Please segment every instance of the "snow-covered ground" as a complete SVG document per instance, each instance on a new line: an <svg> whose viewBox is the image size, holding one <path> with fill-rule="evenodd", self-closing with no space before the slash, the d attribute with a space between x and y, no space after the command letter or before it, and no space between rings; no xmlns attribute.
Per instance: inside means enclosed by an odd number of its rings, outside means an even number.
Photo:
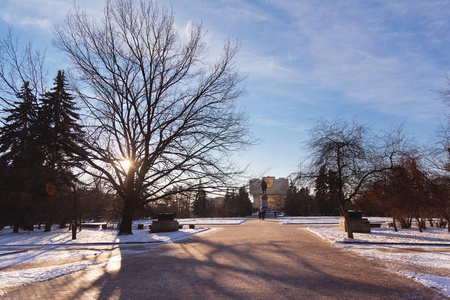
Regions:
<svg viewBox="0 0 450 300"><path fill-rule="evenodd" d="M437 228L428 228L422 233L415 227L408 229L399 229L398 233L391 228L373 228L370 234L357 233L353 234L355 239L348 239L346 233L340 231L338 227L334 226L311 226L302 228L307 230L338 246L355 252L366 257L383 260L389 268L393 271L413 279L425 285L437 290L445 296L450 297L450 234L447 229ZM335 217L315 218L282 218L283 224L337 224L340 217ZM381 218L367 218L372 222L392 221L391 219Z"/></svg>
<svg viewBox="0 0 450 300"><path fill-rule="evenodd" d="M329 225L335 224L335 225L339 224L339 220L342 218L338 216L314 216L312 217L281 217L280 219L283 225L284 224L290 224L288 225L297 224L301 225L316 224L331 224ZM368 218L370 222L392 222L392 218L378 217L370 217Z"/></svg>
<svg viewBox="0 0 450 300"><path fill-rule="evenodd" d="M196 224L196 229L181 229L175 232L157 233L150 233L148 225L152 224L152 220L141 220L133 222L133 235L118 236L116 230L107 230L88 228L84 228L77 233L77 239L73 241L71 231L64 229L52 228L52 232L43 232L43 230L36 230L32 232L24 231L15 234L8 227L0 231L0 296L4 293L1 289L47 280L84 269L91 265L105 263L119 259L121 255L132 254L141 251L130 249L118 249L117 245L124 244L156 244L169 243L185 239L191 236L217 229L204 226L217 225L239 225L246 221L246 218L207 218L201 219L191 218L178 220L181 225ZM106 247L92 247L88 249L78 247L83 245L102 246ZM144 224L144 230L137 230L138 224ZM94 257L99 259L91 259Z"/></svg>
<svg viewBox="0 0 450 300"><path fill-rule="evenodd" d="M196 224L196 229L182 229L178 232L160 233L149 233L148 226L153 221L149 220L134 221L133 226L133 235L119 237L116 230L84 229L77 233L77 240L71 240L71 231L54 228L49 234L41 231L13 233L11 229L0 230L0 297L3 293L2 289L46 280L84 269L94 264L106 264L107 268L114 268L122 256L144 251L134 247L118 247L118 244L143 243L148 245L175 242L194 235L218 229L213 227L209 229L209 225L239 225L246 221L246 218L201 218L196 219L178 219L180 224ZM304 217L288 218L279 218L283 224L304 225L316 225L308 227L301 227L336 245L370 258L383 260L395 271L405 276L411 277L425 285L435 288L443 294L450 297L450 234L447 229L429 228L421 234L416 228L395 232L390 228L372 228L372 234L355 233L355 240L349 240L336 226L340 217ZM386 218L368 218L372 222L391 221ZM137 230L137 224L144 224L144 230ZM87 244L98 245L95 247L81 247ZM435 246L441 244L446 246Z"/></svg>

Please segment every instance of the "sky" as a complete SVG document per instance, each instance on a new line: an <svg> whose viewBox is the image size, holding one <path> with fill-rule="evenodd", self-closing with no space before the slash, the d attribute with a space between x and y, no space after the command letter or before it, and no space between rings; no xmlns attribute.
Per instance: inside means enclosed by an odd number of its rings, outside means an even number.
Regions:
<svg viewBox="0 0 450 300"><path fill-rule="evenodd" d="M428 0L402 0L394 1L278 0L257 1L243 0L160 0L161 5L171 5L175 15L177 28L183 30L192 23L203 23L211 57L217 56L226 39L239 42L241 47L238 57L238 68L245 77L246 94L237 100L239 107L247 112L253 134L262 141L247 152L233 155L239 165L248 165L247 173L248 179L264 176L286 177L298 170L298 166L308 155L305 144L309 137L308 131L320 119L333 120L337 119L354 120L368 125L378 134L404 124L405 132L419 144L427 143L434 137L445 120L444 114L450 110L442 104L438 91L447 85L446 75L450 72L450 6L450 1ZM73 0L1 0L0 17L0 37L11 27L25 39L32 39L36 48L45 48L51 74L67 66L62 54L51 46L53 27L63 22L67 13L73 6ZM101 15L104 1L75 0L92 15Z"/></svg>

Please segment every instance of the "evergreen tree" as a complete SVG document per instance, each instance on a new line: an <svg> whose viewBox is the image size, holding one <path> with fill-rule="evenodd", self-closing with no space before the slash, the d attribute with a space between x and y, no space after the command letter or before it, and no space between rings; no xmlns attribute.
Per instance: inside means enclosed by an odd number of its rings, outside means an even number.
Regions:
<svg viewBox="0 0 450 300"><path fill-rule="evenodd" d="M252 209L253 207L248 194L246 190L245 186L241 186L236 194L234 190L231 192L227 191L225 198L226 212L226 216L231 217L243 217L252 214Z"/></svg>
<svg viewBox="0 0 450 300"><path fill-rule="evenodd" d="M330 215L334 215L336 216L341 214L341 209L339 203L338 195L339 191L339 185L337 173L335 171L329 170L328 175L328 181L329 187L328 191L329 195L328 199L329 203L329 207L328 205Z"/></svg>
<svg viewBox="0 0 450 300"><path fill-rule="evenodd" d="M300 211L298 197L298 190L297 188L292 181L291 181L288 189L286 193L286 198L284 202L283 210L285 211L286 215L296 216L300 215Z"/></svg>
<svg viewBox="0 0 450 300"><path fill-rule="evenodd" d="M234 191L230 192L227 188L227 191L225 195L224 203L225 209L225 217L234 216L235 212L234 211L234 197L235 199L234 193L235 195Z"/></svg>
<svg viewBox="0 0 450 300"><path fill-rule="evenodd" d="M286 198L284 204L284 210L287 215L296 216L308 216L316 213L317 209L316 207L316 203L310 193L309 189L303 187L299 189L292 181L287 191Z"/></svg>
<svg viewBox="0 0 450 300"><path fill-rule="evenodd" d="M328 182L327 171L325 166L323 166L319 169L319 173L315 181L315 188L314 186L315 199L317 203L318 207L319 214L323 214L327 215L328 213L328 205L329 199L328 186Z"/></svg>
<svg viewBox="0 0 450 300"><path fill-rule="evenodd" d="M315 180L315 184L314 191L315 195L314 197L317 204L318 213L324 215L339 215L340 210L339 203L337 198L338 192L337 177L335 172L331 170L327 170L325 166L321 166L319 170L319 174Z"/></svg>
<svg viewBox="0 0 450 300"><path fill-rule="evenodd" d="M195 199L193 205L193 212L195 216L200 217L207 217L209 213L208 208L208 201L206 197L206 191L201 188L199 188Z"/></svg>
<svg viewBox="0 0 450 300"><path fill-rule="evenodd" d="M2 176L1 186L2 185L1 195L3 204L3 209L2 215L6 215L9 217L1 220L13 223L15 233L20 228L32 230L36 211L37 200L41 195L43 190L41 181L43 172L44 155L42 139L42 132L43 128L39 113L39 109L37 101L27 81L17 95L17 100L12 108L5 110L7 116L4 120L4 125L0 130L0 164L2 171L6 176Z"/></svg>
<svg viewBox="0 0 450 300"><path fill-rule="evenodd" d="M80 118L74 97L68 92L69 88L64 72L59 70L54 81L54 87L42 97L42 111L47 127L46 135L47 159L50 168L58 171L61 175L70 174L70 169L78 164L74 159L74 153L80 152L79 144L83 137L83 130L79 123Z"/></svg>
<svg viewBox="0 0 450 300"><path fill-rule="evenodd" d="M75 153L80 153L81 150L79 146L81 140L83 136L82 128L79 124L80 116L77 111L75 99L69 92L68 84L65 76L64 71L59 70L54 81L54 87L41 98L42 108L41 113L44 119L46 130L43 137L45 141L46 151L46 162L47 172L45 178L48 187L50 187L51 191L47 190L48 195L46 201L47 209L46 231L49 231L57 210L61 214L70 203L62 203L69 201L70 188L74 186L75 178L73 170L79 163L75 158ZM66 222L67 216L61 219L60 225L64 227Z"/></svg>
<svg viewBox="0 0 450 300"><path fill-rule="evenodd" d="M246 216L251 215L253 210L253 206L248 193L245 187L246 186L243 186L239 188L238 195L239 203L241 210L241 215L242 217Z"/></svg>

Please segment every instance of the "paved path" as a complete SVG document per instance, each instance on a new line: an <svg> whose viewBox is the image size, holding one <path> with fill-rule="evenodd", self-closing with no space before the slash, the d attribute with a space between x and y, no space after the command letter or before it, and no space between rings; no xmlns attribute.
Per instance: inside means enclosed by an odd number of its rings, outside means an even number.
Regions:
<svg viewBox="0 0 450 300"><path fill-rule="evenodd" d="M378 261L360 257L350 252L335 247L312 234L293 225L281 225L277 220L269 219L262 221L253 219L241 225L230 226L195 237L183 242L161 246L145 246L148 251L134 255L114 256L108 264L91 267L86 270L64 276L45 282L29 285L6 294L5 298L22 299L442 299L430 289L426 288L410 279L392 273L383 269Z"/></svg>

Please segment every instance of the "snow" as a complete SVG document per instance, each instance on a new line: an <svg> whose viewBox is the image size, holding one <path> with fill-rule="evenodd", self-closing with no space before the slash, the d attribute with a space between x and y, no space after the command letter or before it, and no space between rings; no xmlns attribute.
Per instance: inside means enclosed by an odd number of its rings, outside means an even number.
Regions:
<svg viewBox="0 0 450 300"><path fill-rule="evenodd" d="M340 216L316 216L312 217L280 217L282 224L287 224L291 225L296 224L302 225L311 224L339 224ZM375 222L379 223L386 222L392 222L392 218L378 217L372 217L368 218L370 222Z"/></svg>
<svg viewBox="0 0 450 300"><path fill-rule="evenodd" d="M6 228L0 231L0 280L0 296L4 293L3 289L52 279L63 275L82 270L92 265L105 263L110 269L115 265L114 260L118 260L123 255L130 255L144 250L119 249L117 245L132 244L157 244L170 243L188 238L191 236L219 229L220 228L209 228L201 225L239 225L246 221L246 218L211 218L201 219L191 218L178 220L180 225L192 224L196 225L196 229L181 229L175 232L155 233L150 233L148 225L152 225L152 220L141 220L133 222L133 235L118 236L116 230L103 230L99 228L85 228L77 232L77 239L72 241L72 233L67 229L52 228L52 232L43 232L43 230L12 232L12 229ZM138 224L143 224L145 229L141 231L137 229ZM87 245L92 246L88 248L82 247ZM93 261L93 257L100 258Z"/></svg>
<svg viewBox="0 0 450 300"><path fill-rule="evenodd" d="M48 280L54 278L67 274L79 271L84 269L89 266L94 264L98 264L98 262L82 262L80 263L66 264L54 266L46 267L40 267L14 271L8 271L0 273L0 280L2 288L7 288L19 285L29 284L30 283ZM0 295L2 294L0 291Z"/></svg>
<svg viewBox="0 0 450 300"><path fill-rule="evenodd" d="M220 227L207 227L213 225L238 225L245 222L247 218L193 218L191 219L178 219L180 225L195 224L196 229L181 229L177 232L157 233L150 233L148 227L153 220L140 220L133 223L133 235L117 236L117 230L107 230L83 228L81 232L77 232L77 240L71 240L71 232L66 229L53 228L51 232L44 233L41 229L30 232L21 231L17 234L13 234L11 229L0 230L0 292L0 297L9 288L46 280L82 270L96 264L105 264L108 270L120 267L121 256L147 251L140 248L122 246L129 244L144 244L148 245L168 243L182 240L191 236L220 229ZM450 297L450 234L447 229L429 228L422 233L416 228L395 231L391 228L373 228L370 234L354 233L355 240L348 239L337 227L340 217L285 217L278 219L283 225L302 225L301 229L310 231L336 246L344 248L369 258L383 260L391 270L415 280L438 291L444 295ZM368 218L372 222L385 222L392 220L388 218ZM144 230L137 230L137 224L144 224Z"/></svg>
<svg viewBox="0 0 450 300"><path fill-rule="evenodd" d="M417 228L401 229L396 233L393 228L372 228L370 233L354 233L354 239L348 239L346 232L341 232L337 226L312 226L300 228L309 231L319 236L325 240L335 245L352 251L369 258L383 260L390 269L395 272L404 276L410 277L418 282L434 289L446 296L450 298L450 234L447 229L439 228L428 228L421 234ZM331 217L319 218L298 218L283 218L282 223L287 225L290 224L337 224L339 219ZM375 218L367 218L372 222L383 222L391 221L391 219Z"/></svg>
<svg viewBox="0 0 450 300"><path fill-rule="evenodd" d="M398 273L411 278L424 285L435 289L440 292L446 296L449 296L449 294L450 278L446 277L438 276L431 275L417 274L413 272L403 271L398 271Z"/></svg>

